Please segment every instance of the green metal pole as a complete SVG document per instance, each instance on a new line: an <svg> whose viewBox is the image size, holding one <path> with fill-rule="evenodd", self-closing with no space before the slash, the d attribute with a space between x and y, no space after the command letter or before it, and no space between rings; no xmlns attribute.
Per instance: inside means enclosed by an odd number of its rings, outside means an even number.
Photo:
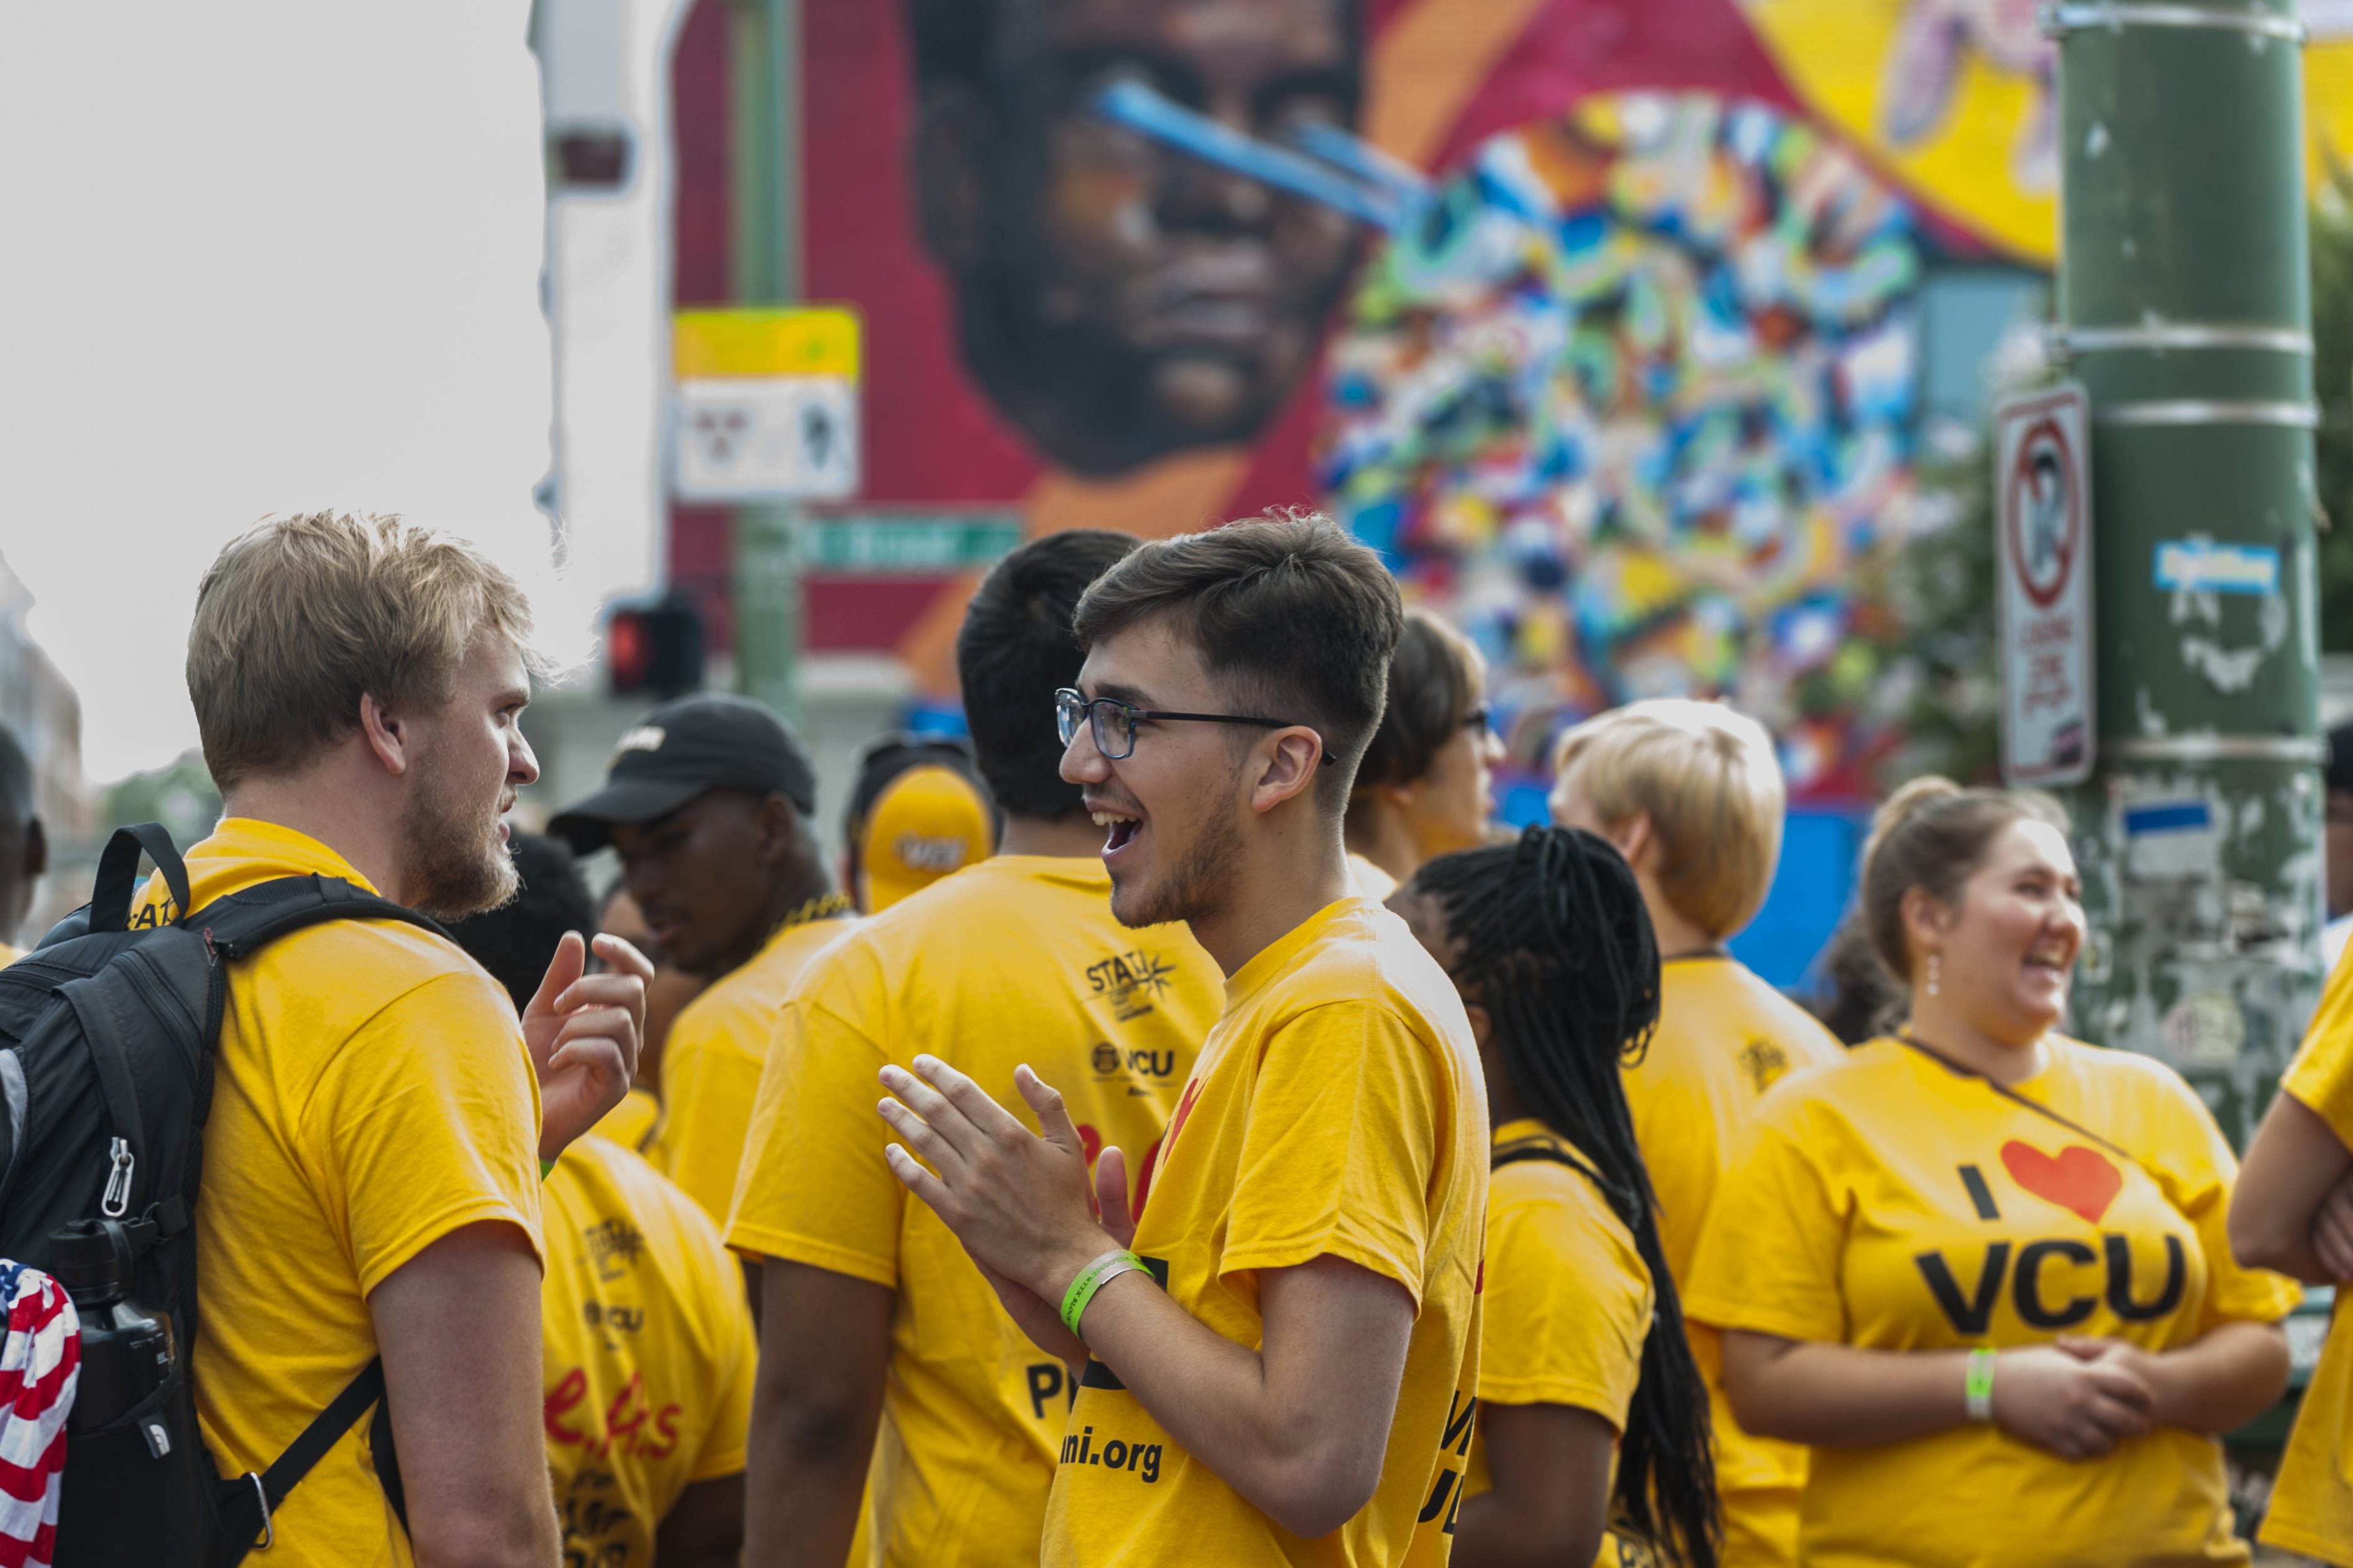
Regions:
<svg viewBox="0 0 2353 1568"><path fill-rule="evenodd" d="M2075 1026L2091 1039L2170 1060L2198 1086L2234 1142L2242 1147L2317 1001L2322 906L2312 360L2299 48L2303 30L2292 5L2091 3L2050 9L2044 25L2059 38L2063 198L2060 294L2063 344L2091 400L2098 771L2071 801L2093 932L2074 991Z"/></svg>
<svg viewBox="0 0 2353 1568"><path fill-rule="evenodd" d="M788 304L800 297L798 15L797 0L735 0L733 14L733 291L738 304ZM738 688L789 718L797 718L801 595L795 509L786 505L746 505L735 510L734 566Z"/></svg>

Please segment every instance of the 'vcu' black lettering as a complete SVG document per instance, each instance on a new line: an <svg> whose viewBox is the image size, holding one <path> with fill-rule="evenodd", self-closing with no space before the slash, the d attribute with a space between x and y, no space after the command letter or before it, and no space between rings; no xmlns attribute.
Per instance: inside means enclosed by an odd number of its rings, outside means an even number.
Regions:
<svg viewBox="0 0 2353 1568"><path fill-rule="evenodd" d="M2083 1242L2064 1238L2038 1240L2026 1245L2020 1252L2014 1287L2014 1302L2021 1320L2032 1328L2055 1330L2076 1326L2090 1317L2098 1303L2093 1296L2075 1296L2056 1310L2046 1306L2040 1292L2039 1274L2044 1259L2057 1255L2076 1265L2092 1264L2097 1255Z"/></svg>
<svg viewBox="0 0 2353 1568"><path fill-rule="evenodd" d="M1475 1396L1470 1397L1467 1405L1462 1404L1464 1396L1460 1389L1451 1396L1449 1415L1444 1429L1440 1446L1441 1451L1451 1448L1457 1456L1467 1456L1478 1400Z"/></svg>
<svg viewBox="0 0 2353 1568"><path fill-rule="evenodd" d="M1943 1254L1934 1250L1916 1255L1915 1260L1938 1305L1959 1334L1972 1338L1985 1334L2008 1267L2012 1244L2004 1240L1989 1245L1973 1298L1966 1300Z"/></svg>
<svg viewBox="0 0 2353 1568"><path fill-rule="evenodd" d="M2167 1316L2179 1306L2186 1288L2186 1259L2181 1239L2168 1232L2164 1238L2168 1258L2167 1280L2156 1301L2145 1306L2135 1301L2132 1290L2132 1257L2128 1237L2116 1234L2103 1235L2107 1268L2106 1303L2118 1318L2129 1321L2152 1321Z"/></svg>

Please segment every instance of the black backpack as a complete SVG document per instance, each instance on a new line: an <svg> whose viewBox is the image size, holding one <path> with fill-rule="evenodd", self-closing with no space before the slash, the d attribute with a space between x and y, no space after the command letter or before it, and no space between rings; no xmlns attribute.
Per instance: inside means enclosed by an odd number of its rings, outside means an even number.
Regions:
<svg viewBox="0 0 2353 1568"><path fill-rule="evenodd" d="M90 904L58 924L34 951L0 972L0 1255L52 1273L74 1294L83 1328L83 1365L68 1437L54 1563L57 1568L232 1568L270 1536L269 1513L372 1405L371 1445L377 1474L406 1525L379 1361L370 1363L265 1472L223 1480L199 1438L188 1369L197 1324L195 1217L228 965L287 933L332 920L395 920L441 932L431 920L335 879L314 876L275 879L190 912L185 866L158 824L118 829L101 856ZM142 849L173 891L176 922L129 927Z"/></svg>

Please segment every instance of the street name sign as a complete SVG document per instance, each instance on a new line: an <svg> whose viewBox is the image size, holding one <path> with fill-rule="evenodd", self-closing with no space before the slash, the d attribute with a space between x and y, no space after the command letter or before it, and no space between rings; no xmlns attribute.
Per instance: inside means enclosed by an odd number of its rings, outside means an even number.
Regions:
<svg viewBox="0 0 2353 1568"><path fill-rule="evenodd" d="M2081 385L2068 383L2004 400L1996 410L1995 492L2002 683L2001 768L2005 781L2015 787L2079 784L2091 773L2094 751L2088 399Z"/></svg>

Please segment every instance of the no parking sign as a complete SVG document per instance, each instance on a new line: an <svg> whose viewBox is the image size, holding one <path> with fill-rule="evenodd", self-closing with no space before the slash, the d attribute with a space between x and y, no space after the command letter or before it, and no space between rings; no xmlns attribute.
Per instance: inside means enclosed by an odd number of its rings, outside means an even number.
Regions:
<svg viewBox="0 0 2353 1568"><path fill-rule="evenodd" d="M1996 487L2003 707L2001 763L2004 779L2014 786L2081 783L2092 770L2094 744L2088 400L2081 385L2070 383L2004 401L1996 411Z"/></svg>

